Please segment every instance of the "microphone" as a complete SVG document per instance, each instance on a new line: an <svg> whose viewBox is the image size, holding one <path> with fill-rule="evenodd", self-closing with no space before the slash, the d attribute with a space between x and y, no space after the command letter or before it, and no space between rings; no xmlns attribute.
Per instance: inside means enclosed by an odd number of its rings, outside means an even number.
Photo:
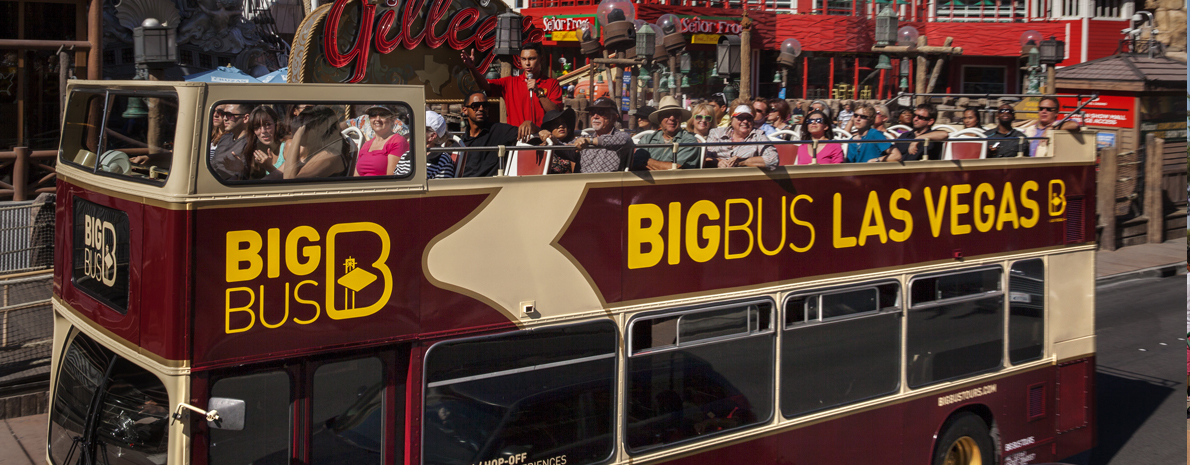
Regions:
<svg viewBox="0 0 1190 465"><path fill-rule="evenodd" d="M525 75L527 80L535 79L534 78L534 74L530 71L526 71ZM536 98L535 91L535 90L531 88L529 89L530 97L532 98Z"/></svg>

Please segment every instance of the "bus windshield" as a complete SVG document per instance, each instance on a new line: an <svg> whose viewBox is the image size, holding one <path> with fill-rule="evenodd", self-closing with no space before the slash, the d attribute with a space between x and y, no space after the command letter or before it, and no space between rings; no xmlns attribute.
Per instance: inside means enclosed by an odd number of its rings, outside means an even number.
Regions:
<svg viewBox="0 0 1190 465"><path fill-rule="evenodd" d="M65 120L60 155L62 161L92 172L162 185L168 177L172 164L178 109L177 93L160 91L128 91L76 90L72 95Z"/></svg>

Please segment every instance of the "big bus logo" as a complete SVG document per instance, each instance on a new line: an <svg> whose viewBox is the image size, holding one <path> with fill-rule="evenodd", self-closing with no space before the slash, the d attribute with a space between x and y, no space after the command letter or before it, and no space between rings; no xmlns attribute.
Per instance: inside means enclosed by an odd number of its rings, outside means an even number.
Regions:
<svg viewBox="0 0 1190 465"><path fill-rule="evenodd" d="M118 239L114 225L110 222L84 214L84 243L85 247L82 252L84 256L84 274L93 279L109 287L115 286L117 274L117 268L116 247Z"/></svg>
<svg viewBox="0 0 1190 465"><path fill-rule="evenodd" d="M229 334L247 331L253 328L258 320L266 328L277 328L291 320L298 324L310 324L317 320L324 309L327 317L337 320L365 317L376 313L387 303L392 291L392 274L386 263L390 253L390 240L387 231L377 224L368 222L334 224L326 231L325 246L320 231L308 226L299 226L287 232L284 239L279 228L268 229L264 235L254 230L227 231L225 279L228 284L258 280L263 275L268 281L254 286L228 287L225 293L225 332ZM345 252L343 243L359 244L379 242L379 251L366 256ZM311 299L311 288L323 287L322 299ZM266 295L272 297L269 303L282 308L266 310ZM281 279L282 263L292 278ZM274 295L283 295L283 302L275 299ZM316 273L320 267L325 272L320 275Z"/></svg>

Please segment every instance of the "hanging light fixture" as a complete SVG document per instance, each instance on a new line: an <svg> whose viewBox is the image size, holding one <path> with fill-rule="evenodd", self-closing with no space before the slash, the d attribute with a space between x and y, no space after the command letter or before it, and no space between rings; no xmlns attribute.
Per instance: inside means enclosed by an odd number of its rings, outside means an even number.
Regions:
<svg viewBox="0 0 1190 465"><path fill-rule="evenodd" d="M717 47L717 59L716 68L720 75L734 75L740 73L740 37L737 35L725 35L720 38Z"/></svg>
<svg viewBox="0 0 1190 465"><path fill-rule="evenodd" d="M599 5L596 13L598 21L602 26L603 47L612 51L623 51L635 46L635 23L636 11L634 5L628 0L603 0Z"/></svg>
<svg viewBox="0 0 1190 465"><path fill-rule="evenodd" d="M656 34L651 24L641 22L636 28L636 41L635 46L636 56L644 58L647 62L653 58L656 51Z"/></svg>
<svg viewBox="0 0 1190 465"><path fill-rule="evenodd" d="M657 19L657 23L663 34L662 44L670 55L675 55L684 50L686 43L685 38L681 30L679 19L675 14L663 14Z"/></svg>
<svg viewBox="0 0 1190 465"><path fill-rule="evenodd" d="M508 60L515 56L519 55L522 41L521 33L523 25L523 18L519 15L509 12L501 13L497 18L497 25L495 47L494 53L504 59Z"/></svg>

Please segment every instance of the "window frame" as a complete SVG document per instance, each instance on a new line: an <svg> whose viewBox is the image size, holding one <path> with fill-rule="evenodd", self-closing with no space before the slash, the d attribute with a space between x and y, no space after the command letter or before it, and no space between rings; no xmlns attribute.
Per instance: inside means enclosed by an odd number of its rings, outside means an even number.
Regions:
<svg viewBox="0 0 1190 465"><path fill-rule="evenodd" d="M770 298L743 300L727 303L714 304L710 306L699 306L649 312L634 316L628 321L626 329L626 357L630 358L656 354L688 348L769 334L776 331L774 322L775 302ZM699 313L707 313L717 310L746 306L765 303L770 304L769 328L765 330L753 330L753 322L758 324L759 314L757 320L753 320L750 313L748 320L748 327L745 333L727 335L695 340L684 345L681 342L681 326L682 318L689 315ZM664 347L635 351L633 332L634 327L638 322L659 318L677 316L675 343Z"/></svg>
<svg viewBox="0 0 1190 465"><path fill-rule="evenodd" d="M1049 302L1047 289L1049 278L1048 272L1049 268L1048 261L1043 257L1032 257L1009 261L1006 268L1004 289L1005 299L1005 354L1004 359L1005 367L1010 367L1038 362L1046 359L1049 349L1049 333L1050 329L1049 312ZM1041 318L1042 330L1040 355L1036 358L1014 362L1012 358L1012 313L1013 309L1012 290L1012 270L1018 263L1037 261L1041 264L1042 271L1041 286Z"/></svg>
<svg viewBox="0 0 1190 465"><path fill-rule="evenodd" d="M174 115L175 122L181 112L181 99L176 91L163 89L144 90L136 89L77 88L72 90L68 99L67 113L69 113L75 94L103 95L102 117L100 123L95 166L91 167L76 163L61 149L62 145L60 141L59 148L58 161L71 167L93 175L134 182L156 187L162 187L166 185L176 167L174 158L178 157L176 141L179 130L175 127L173 143L175 148L170 150L171 154L169 173L163 179L156 179L122 175L99 170L98 157L106 151L108 136L106 132L108 121L107 115L113 99L113 95L127 95L139 98L168 98L172 97L178 106L178 113ZM86 101L82 103L85 114L89 96ZM61 131L61 137L65 137L65 126Z"/></svg>
<svg viewBox="0 0 1190 465"><path fill-rule="evenodd" d="M905 288L899 280L890 278L864 282L857 285L846 285L791 292L782 299L781 312L782 332L794 330L802 327L825 324L870 316L885 313L904 313L907 309L905 303L908 297ZM879 300L877 304L878 308L875 310L834 317L823 318L821 300L822 296L842 294L858 290L871 289L877 293L879 299L879 286L895 284L899 293L894 307L887 307L894 310L879 308ZM786 323L786 310L791 300L807 296L818 296L819 300L818 316L816 320L804 319L800 322ZM803 308L803 319L806 316Z"/></svg>
<svg viewBox="0 0 1190 465"><path fill-rule="evenodd" d="M623 350L620 343L623 339L619 325L615 320L605 318L507 331L458 338L437 340L429 344L421 354L420 366L419 404L416 412L411 412L418 416L417 435L418 465L425 465L425 432L426 424L423 420L426 414L427 394L433 383L434 387L452 384L534 371L599 360L610 357L614 364L612 379L610 407L611 427L609 433L611 440L611 449L608 456L594 463L595 465L608 463L614 460L622 444L622 438L618 434L621 420L618 416L618 398L620 394L622 365L621 358ZM429 363L434 350L447 344L459 344L544 330L566 328L592 324L593 323L610 325L616 342L614 350L609 354L511 369L458 378L453 378L429 383Z"/></svg>
<svg viewBox="0 0 1190 465"><path fill-rule="evenodd" d="M910 311L929 308L963 302L980 300L1004 294L1007 302L1005 279L1006 275L1003 264L993 264L925 274L913 276L908 283L908 292L904 293L907 304L905 310ZM980 272L988 270L996 270L1000 271L999 289L994 291L987 291L980 293L934 300L922 303L915 303L912 298L913 286L919 280L931 279L940 277Z"/></svg>
<svg viewBox="0 0 1190 465"><path fill-rule="evenodd" d="M311 185L327 183L358 183L370 181L381 181L405 183L415 181L419 174L418 159L424 160L425 154L424 150L419 152L416 146L416 131L424 131L424 127L419 128L417 113L409 103L404 101L381 100L363 101L348 99L330 101L326 100L287 100L283 99L265 100L250 100L225 98L210 102L204 111L201 126L207 129L198 136L204 144L198 146L201 152L200 162L213 179L221 186L232 188L302 185ZM409 145L409 153L412 158L410 174L400 177L391 175L379 176L355 176L351 173L342 177L328 177L264 180L224 180L213 168L213 157L209 156L211 143L210 134L211 124L214 108L223 105L240 103L271 104L301 104L334 106L345 105L350 106L368 104L401 105L409 111L412 122L409 126L410 135L406 138ZM426 167L422 166L419 171L425 171ZM363 150L362 146L356 150Z"/></svg>

